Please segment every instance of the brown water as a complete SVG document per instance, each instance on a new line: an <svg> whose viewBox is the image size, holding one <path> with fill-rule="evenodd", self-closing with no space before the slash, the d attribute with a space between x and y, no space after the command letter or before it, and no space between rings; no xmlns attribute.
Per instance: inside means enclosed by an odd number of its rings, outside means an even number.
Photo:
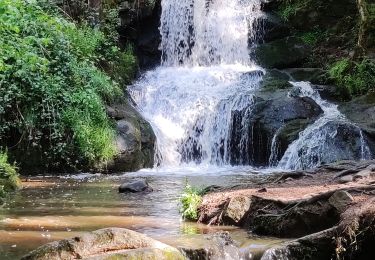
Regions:
<svg viewBox="0 0 375 260"><path fill-rule="evenodd" d="M33 177L28 179L23 189L10 198L0 209L0 259L17 259L29 251L43 244L56 240L72 237L83 232L108 227L125 227L143 233L173 246L201 247L210 242L205 234L215 233L219 230L228 230L240 247L257 251L279 241L272 239L262 239L250 236L246 231L232 227L212 227L182 221L178 209L178 199L187 180L192 185L204 187L210 185L230 186L252 182L260 176L230 171L211 173L190 172L186 174L172 172L144 172L113 176L83 174L71 176L49 177ZM139 178L145 178L154 189L153 193L139 194L118 194L118 187L121 183L130 181Z"/></svg>

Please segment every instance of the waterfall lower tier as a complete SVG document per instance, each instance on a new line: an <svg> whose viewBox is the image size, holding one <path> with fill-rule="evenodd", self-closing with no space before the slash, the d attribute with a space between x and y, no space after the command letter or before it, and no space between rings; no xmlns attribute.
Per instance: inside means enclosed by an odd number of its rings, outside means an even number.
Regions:
<svg viewBox="0 0 375 260"><path fill-rule="evenodd" d="M299 138L290 144L278 165L278 167L291 170L312 168L325 163L329 163L341 160L350 159L360 160L371 159L371 152L364 138L362 130L357 126L346 119L344 115L337 109L337 106L322 99L317 91L313 89L309 82L296 82L292 83L295 87L294 92L298 91L297 95L305 97L309 97L315 101L322 109L324 114L317 120L300 133Z"/></svg>
<svg viewBox="0 0 375 260"><path fill-rule="evenodd" d="M208 67L160 67L156 70L147 72L139 81L130 88L130 92L135 101L142 110L142 114L150 121L158 138L158 152L159 164L177 166L183 163L201 163L221 165L226 164L251 164L249 152L252 140L250 130L247 126L252 110L252 104L254 104L254 93L257 89L263 73L255 68L239 65L223 65Z"/></svg>
<svg viewBox="0 0 375 260"><path fill-rule="evenodd" d="M146 73L128 89L143 116L151 123L157 137L157 155L156 162L158 166L179 166L184 164L215 165L242 165L279 167L285 169L306 169L322 164L344 159L370 159L371 155L364 136L360 128L347 120L338 110L336 106L321 99L318 93L306 82L293 83L299 94L293 89L293 94L299 97L309 97L305 100L288 98L286 90L277 97L257 95L265 72L254 64L249 55L249 47L257 43L261 35L258 21L261 16L261 0L162 0L162 9L160 31L162 39L160 47L162 52L161 66ZM263 115L259 116L260 111L268 110ZM283 140L279 141L279 134L283 134ZM287 124L293 120L296 125ZM261 122L258 117L263 117Z"/></svg>

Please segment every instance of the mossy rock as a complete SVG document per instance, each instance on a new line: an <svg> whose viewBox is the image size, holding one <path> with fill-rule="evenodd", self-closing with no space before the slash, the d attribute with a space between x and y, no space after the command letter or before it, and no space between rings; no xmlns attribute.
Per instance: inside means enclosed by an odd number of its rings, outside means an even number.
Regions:
<svg viewBox="0 0 375 260"><path fill-rule="evenodd" d="M289 82L290 78L287 74L275 69L270 69L272 70L267 70L266 73L263 78L261 84L261 88L264 90L268 90L287 89L293 87L291 83Z"/></svg>
<svg viewBox="0 0 375 260"><path fill-rule="evenodd" d="M112 105L113 106L107 108L107 113L112 119L116 120L117 130L116 146L117 146L118 153L114 160L108 165L108 169L113 172L121 172L136 171L142 168L149 168L153 166L154 162L155 144L156 138L151 126L129 103L129 101L124 101L124 102Z"/></svg>
<svg viewBox="0 0 375 260"><path fill-rule="evenodd" d="M292 36L259 45L254 51L255 58L260 66L267 68L276 68L281 69L288 68L297 67L302 64L307 58L310 54L311 51L309 46L304 43L299 37L292 37Z"/></svg>
<svg viewBox="0 0 375 260"><path fill-rule="evenodd" d="M285 70L291 76L294 81L308 81L312 83L313 84L326 84L328 77L327 73L325 70L318 68L293 68Z"/></svg>

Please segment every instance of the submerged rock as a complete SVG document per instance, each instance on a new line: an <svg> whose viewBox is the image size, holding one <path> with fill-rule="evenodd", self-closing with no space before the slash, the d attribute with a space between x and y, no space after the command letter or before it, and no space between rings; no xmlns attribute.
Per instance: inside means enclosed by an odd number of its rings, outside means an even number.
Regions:
<svg viewBox="0 0 375 260"><path fill-rule="evenodd" d="M125 183L121 185L120 184L119 191L121 193L130 193L145 192L143 191L149 192L153 191L153 190L145 180L141 179L139 180L137 180L130 183Z"/></svg>
<svg viewBox="0 0 375 260"><path fill-rule="evenodd" d="M232 259L243 259L241 255L240 249L236 246L235 242L231 237L228 232L218 232L208 236L206 236L202 246L196 247L179 247L179 248L187 259L196 260L201 260Z"/></svg>
<svg viewBox="0 0 375 260"><path fill-rule="evenodd" d="M113 106L107 108L107 112L110 117L116 120L117 124L117 135L116 142L118 153L114 160L108 165L108 169L114 172L135 171L144 168L149 168L153 166L154 158L154 148L156 137L150 125L128 102L123 102L125 103L112 105Z"/></svg>
<svg viewBox="0 0 375 260"><path fill-rule="evenodd" d="M22 258L24 260L55 260L86 259L134 259L155 259L162 260L173 259L180 260L185 259L181 253L177 249L150 238L142 234L130 230L119 228L108 228L99 230L76 237L50 243L42 246L31 252Z"/></svg>

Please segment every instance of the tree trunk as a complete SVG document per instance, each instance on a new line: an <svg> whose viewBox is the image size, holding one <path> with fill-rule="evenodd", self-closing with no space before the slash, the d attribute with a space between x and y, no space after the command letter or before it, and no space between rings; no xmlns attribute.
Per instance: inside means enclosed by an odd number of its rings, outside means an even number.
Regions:
<svg viewBox="0 0 375 260"><path fill-rule="evenodd" d="M366 55L367 51L367 38L369 23L369 14L367 6L367 0L357 0L357 5L360 17L360 21L359 28L357 45L354 56L355 59L359 59L364 57Z"/></svg>

